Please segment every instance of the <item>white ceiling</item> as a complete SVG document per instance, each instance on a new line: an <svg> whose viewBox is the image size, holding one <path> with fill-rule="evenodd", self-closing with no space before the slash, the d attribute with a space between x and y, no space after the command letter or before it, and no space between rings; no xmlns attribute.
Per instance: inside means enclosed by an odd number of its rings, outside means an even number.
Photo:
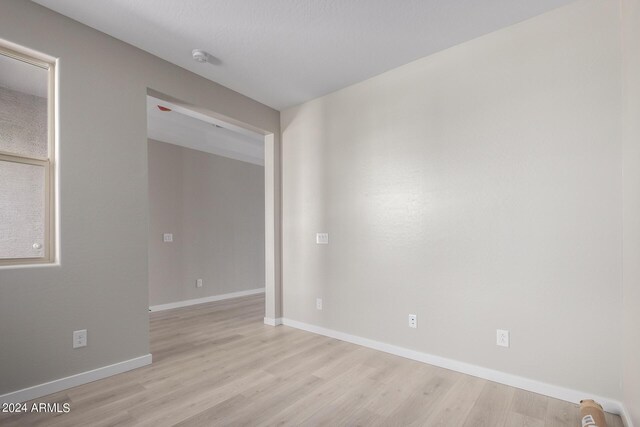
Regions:
<svg viewBox="0 0 640 427"><path fill-rule="evenodd" d="M572 0L229 0L32 0L45 6L280 110L320 96L438 51L529 18L568 3ZM205 49L220 61L217 65L196 63L190 56L193 48Z"/></svg>
<svg viewBox="0 0 640 427"><path fill-rule="evenodd" d="M165 101L147 96L147 117L148 137L157 140L246 162L260 165L264 165L264 137L260 135L208 117L198 113ZM159 109L158 105L169 108L173 111L163 111Z"/></svg>

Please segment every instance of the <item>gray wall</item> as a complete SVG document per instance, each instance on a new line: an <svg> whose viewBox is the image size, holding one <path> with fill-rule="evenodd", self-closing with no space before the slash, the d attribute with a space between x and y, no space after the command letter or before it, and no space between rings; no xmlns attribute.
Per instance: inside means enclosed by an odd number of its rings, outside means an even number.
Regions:
<svg viewBox="0 0 640 427"><path fill-rule="evenodd" d="M620 400L621 332L622 190L620 128L621 104L621 58L618 3L607 0L581 0L568 6L414 62L345 89L282 112L283 152L283 317ZM510 349L495 346L497 328L511 330ZM315 232L329 232L329 245L315 245ZM407 314L418 314L418 329L407 328ZM316 297L324 298L323 311L315 310Z"/></svg>
<svg viewBox="0 0 640 427"><path fill-rule="evenodd" d="M623 128L624 211L623 209L624 251L623 275L624 317L623 337L624 347L623 386L624 393L623 400L632 417L635 426L640 426L640 0L624 0L622 4L623 12L623 36L625 75L624 90L625 96Z"/></svg>
<svg viewBox="0 0 640 427"><path fill-rule="evenodd" d="M264 167L166 143L150 140L148 149L150 229L149 242L149 302L150 306L264 287L265 274L264 233ZM174 242L163 243L163 233L173 233ZM199 278L203 279L203 287L197 289L194 282Z"/></svg>
<svg viewBox="0 0 640 427"><path fill-rule="evenodd" d="M149 352L148 313L148 230L146 104L147 87L279 136L279 113L246 97L28 1L3 0L0 7L0 38L59 58L59 130L60 266L0 269L0 394L144 355ZM72 350L72 330L88 328L88 348Z"/></svg>

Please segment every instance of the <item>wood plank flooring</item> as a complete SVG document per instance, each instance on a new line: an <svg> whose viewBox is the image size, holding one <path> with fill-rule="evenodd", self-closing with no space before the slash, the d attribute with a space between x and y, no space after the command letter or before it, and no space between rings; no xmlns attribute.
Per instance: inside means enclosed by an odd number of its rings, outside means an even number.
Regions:
<svg viewBox="0 0 640 427"><path fill-rule="evenodd" d="M35 401L69 403L72 411L67 414L0 414L0 425L8 427L19 426L259 426L400 426L575 427L580 425L577 405L565 402L321 336L283 326L275 328L262 324L264 299L258 295L151 314L151 347L154 361L152 365L45 397ZM607 414L609 427L623 427L619 417Z"/></svg>

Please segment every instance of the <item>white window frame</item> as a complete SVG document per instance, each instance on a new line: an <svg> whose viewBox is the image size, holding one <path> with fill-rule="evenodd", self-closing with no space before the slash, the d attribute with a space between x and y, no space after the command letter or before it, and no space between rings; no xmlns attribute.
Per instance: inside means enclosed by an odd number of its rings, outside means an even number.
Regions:
<svg viewBox="0 0 640 427"><path fill-rule="evenodd" d="M0 150L0 160L4 161L43 167L45 172L45 200L44 237L45 241L43 245L44 253L43 257L31 258L14 258L0 259L0 266L36 264L45 264L55 262L56 256L55 250L56 246L55 219L55 114L55 63L36 58L29 54L18 51L0 44L0 55L8 57L47 70L48 74L47 124L48 148L48 158L43 158L7 152Z"/></svg>

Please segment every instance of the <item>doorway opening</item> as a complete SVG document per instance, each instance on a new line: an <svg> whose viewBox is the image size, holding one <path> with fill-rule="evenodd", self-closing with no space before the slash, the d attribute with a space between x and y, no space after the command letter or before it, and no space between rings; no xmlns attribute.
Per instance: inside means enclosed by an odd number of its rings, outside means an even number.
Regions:
<svg viewBox="0 0 640 427"><path fill-rule="evenodd" d="M272 196L270 176L273 176L273 163L267 156L273 153L273 136L203 111L168 97L149 92L147 99L149 227L149 305L151 313L244 297L249 302L256 320L267 322L270 302L273 298L265 297L265 289L271 285L269 259L273 257L271 219L275 217L268 206ZM255 310L256 299L264 299L260 313Z"/></svg>

